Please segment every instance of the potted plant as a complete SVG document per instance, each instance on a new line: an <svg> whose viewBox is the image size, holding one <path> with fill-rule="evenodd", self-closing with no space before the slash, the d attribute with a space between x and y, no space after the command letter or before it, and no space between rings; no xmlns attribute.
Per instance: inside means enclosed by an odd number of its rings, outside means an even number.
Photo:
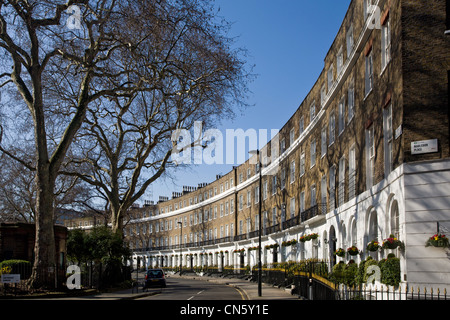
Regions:
<svg viewBox="0 0 450 320"><path fill-rule="evenodd" d="M380 245L378 241L376 240L371 240L373 241L369 242L366 248L367 248L367 250L372 252L377 251L380 247Z"/></svg>
<svg viewBox="0 0 450 320"><path fill-rule="evenodd" d="M356 246L352 246L352 247L347 248L347 253L352 256L358 255L360 251L359 250Z"/></svg>
<svg viewBox="0 0 450 320"><path fill-rule="evenodd" d="M340 248L336 250L334 254L339 257L344 257L345 255L345 250L342 248Z"/></svg>
<svg viewBox="0 0 450 320"><path fill-rule="evenodd" d="M445 235L439 234L435 234L427 240L426 245L426 247L430 246L439 247L445 247L443 248L449 247L449 240Z"/></svg>
<svg viewBox="0 0 450 320"><path fill-rule="evenodd" d="M401 248L399 249L404 249L404 245L402 241L398 240L395 236L391 234L388 239L384 239L382 246L383 249L395 249L399 247Z"/></svg>

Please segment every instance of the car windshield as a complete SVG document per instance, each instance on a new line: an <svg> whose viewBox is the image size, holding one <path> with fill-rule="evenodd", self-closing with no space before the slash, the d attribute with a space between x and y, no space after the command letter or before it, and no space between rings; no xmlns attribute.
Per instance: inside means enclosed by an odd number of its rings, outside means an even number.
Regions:
<svg viewBox="0 0 450 320"><path fill-rule="evenodd" d="M164 275L163 274L161 270L149 270L147 274L148 277L151 278L160 278Z"/></svg>

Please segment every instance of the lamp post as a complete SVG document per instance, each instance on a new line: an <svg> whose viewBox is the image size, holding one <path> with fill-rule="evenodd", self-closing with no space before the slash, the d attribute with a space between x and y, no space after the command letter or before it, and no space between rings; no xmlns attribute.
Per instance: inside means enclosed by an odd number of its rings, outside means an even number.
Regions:
<svg viewBox="0 0 450 320"><path fill-rule="evenodd" d="M261 297L262 295L262 252L261 247L262 225L262 187L262 171L260 157L260 150L258 149L256 150L250 151L249 154L255 155L256 153L258 163L259 175L259 210L259 223L258 230L259 228L258 237L258 241L259 245L258 250L258 296Z"/></svg>
<svg viewBox="0 0 450 320"><path fill-rule="evenodd" d="M182 267L182 222L178 222L178 223L180 226L180 275L181 277Z"/></svg>

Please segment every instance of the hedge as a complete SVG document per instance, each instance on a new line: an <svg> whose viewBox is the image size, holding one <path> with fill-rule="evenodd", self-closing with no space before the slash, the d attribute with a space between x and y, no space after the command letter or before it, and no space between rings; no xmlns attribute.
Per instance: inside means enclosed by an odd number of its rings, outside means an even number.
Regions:
<svg viewBox="0 0 450 320"><path fill-rule="evenodd" d="M7 273L12 274L20 274L22 280L24 279L28 279L31 275L32 269L32 265L29 261L21 260L6 260L2 262L0 262L0 274L4 268L9 267L11 270Z"/></svg>

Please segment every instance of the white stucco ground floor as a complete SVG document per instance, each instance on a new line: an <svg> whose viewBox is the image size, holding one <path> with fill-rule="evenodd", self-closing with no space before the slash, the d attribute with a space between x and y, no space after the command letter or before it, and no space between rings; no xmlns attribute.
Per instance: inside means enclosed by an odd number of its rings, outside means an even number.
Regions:
<svg viewBox="0 0 450 320"><path fill-rule="evenodd" d="M352 258L357 264L371 255L375 260L385 259L391 252L400 259L402 284L411 287L445 290L450 291L450 248L425 246L427 240L437 233L446 234L450 228L450 160L444 160L404 164L395 170L383 181L329 212L319 215L293 226L268 234L266 228L261 236L262 264L267 265L281 262L317 259L328 262L330 268L340 261L349 262ZM175 267L181 264L186 267L215 266L220 269L229 266L236 270L256 266L258 262L259 237L252 238L238 241L231 241L202 246L195 246L156 251L134 252L134 261L148 267L160 266ZM372 252L367 249L367 244L375 239L381 243L392 235L403 243L405 248L389 249L382 249ZM342 257L336 256L335 251L340 248L345 250L352 246L358 247L359 253L355 255L346 254ZM308 241L302 241L304 236L318 235L307 237Z"/></svg>

